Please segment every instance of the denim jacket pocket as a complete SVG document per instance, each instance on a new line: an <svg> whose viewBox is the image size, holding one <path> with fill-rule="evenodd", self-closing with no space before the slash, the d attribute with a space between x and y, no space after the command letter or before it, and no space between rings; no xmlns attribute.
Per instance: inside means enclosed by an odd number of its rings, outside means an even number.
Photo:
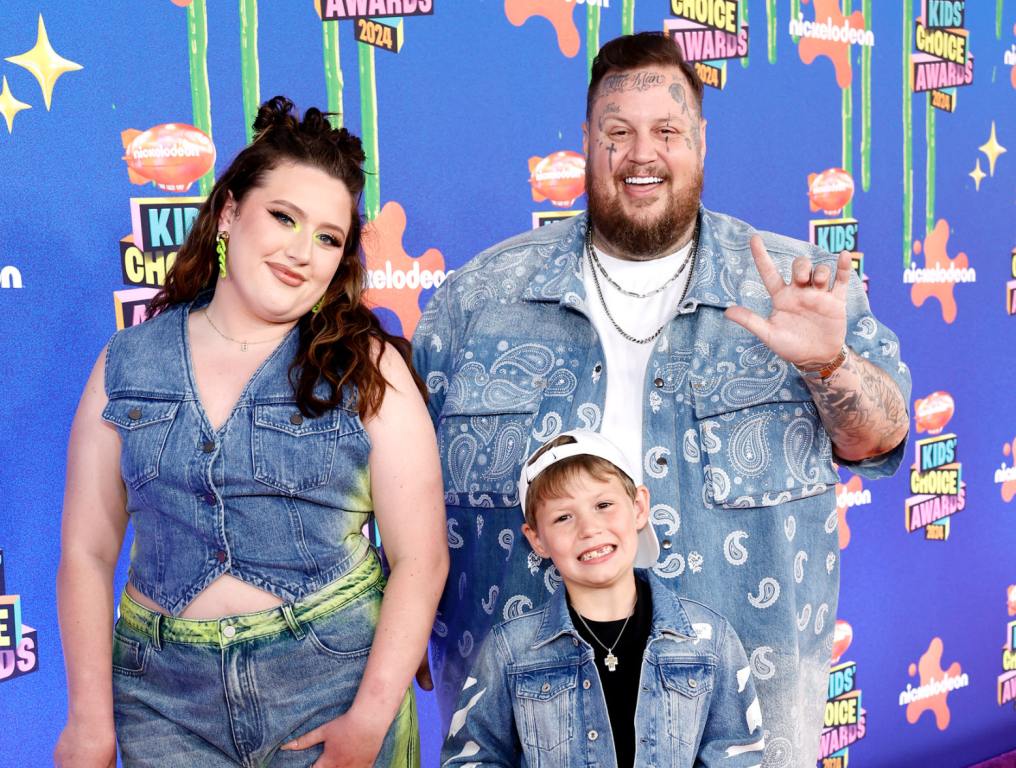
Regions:
<svg viewBox="0 0 1016 768"><path fill-rule="evenodd" d="M578 667L571 666L563 668L551 668L518 672L513 675L514 694L521 714L521 735L524 745L549 752L572 738L573 724L577 703Z"/></svg>
<svg viewBox="0 0 1016 768"><path fill-rule="evenodd" d="M111 396L102 413L102 418L118 428L121 438L121 471L124 482L136 489L158 476L160 462L167 439L179 406L179 401L162 400L131 396Z"/></svg>
<svg viewBox="0 0 1016 768"><path fill-rule="evenodd" d="M255 480L290 494L298 493L325 485L329 480L338 441L364 431L362 426L355 414L338 407L312 418L302 415L296 402L255 404L253 409L252 446Z"/></svg>
<svg viewBox="0 0 1016 768"><path fill-rule="evenodd" d="M709 702L713 684L715 667L712 663L696 660L687 661L660 661L659 668L666 699L667 730L670 737L678 740L685 746L692 747L697 743Z"/></svg>
<svg viewBox="0 0 1016 768"><path fill-rule="evenodd" d="M704 473L703 504L727 508L767 507L820 494L834 486L839 479L832 465L832 446L807 388L796 373L787 371L781 380L728 377L709 378L693 375L691 379L696 427L695 438Z"/></svg>
<svg viewBox="0 0 1016 768"><path fill-rule="evenodd" d="M489 507L513 507L518 504L517 483L522 463L528 455L533 423L540 404L539 400L530 400L511 407L503 406L495 412L481 406L474 408L463 406L442 412L437 430L447 504L454 506Z"/></svg>

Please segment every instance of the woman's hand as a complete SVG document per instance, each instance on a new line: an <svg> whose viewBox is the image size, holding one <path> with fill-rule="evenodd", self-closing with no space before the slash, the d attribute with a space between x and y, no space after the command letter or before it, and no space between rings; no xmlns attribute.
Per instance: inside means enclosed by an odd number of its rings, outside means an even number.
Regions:
<svg viewBox="0 0 1016 768"><path fill-rule="evenodd" d="M82 723L71 718L61 733L53 755L54 765L58 768L113 768L116 764L116 745L115 734L112 724L105 726Z"/></svg>
<svg viewBox="0 0 1016 768"><path fill-rule="evenodd" d="M283 745L282 750L303 750L318 744L324 744L324 752L313 764L312 768L371 768L382 746L388 726L383 723L379 726L379 717L362 716L354 707L344 714Z"/></svg>

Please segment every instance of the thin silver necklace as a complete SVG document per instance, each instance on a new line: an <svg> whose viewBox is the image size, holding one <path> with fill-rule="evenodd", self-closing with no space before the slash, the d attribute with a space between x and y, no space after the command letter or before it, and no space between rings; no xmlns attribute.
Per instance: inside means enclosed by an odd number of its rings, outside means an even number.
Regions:
<svg viewBox="0 0 1016 768"><path fill-rule="evenodd" d="M689 248L687 253L672 276L665 281L662 285L645 293L640 293L626 289L616 282L605 268L596 254L595 247L590 247L589 251L590 257L600 273L614 289L623 294L632 298L643 299L654 296L662 292L681 276L685 268L691 260L693 248ZM693 234L693 242L697 242L697 223L696 230Z"/></svg>
<svg viewBox="0 0 1016 768"><path fill-rule="evenodd" d="M658 337L669 322L669 318L651 335L644 338L635 337L623 330L612 315L606 303L598 277L596 267L594 263L595 257L592 244L592 228L591 223L586 232L585 249L590 261L590 269L598 297L606 315L615 329L623 338L632 343L641 344L651 343ZM693 272L697 259L698 243L698 231L697 224L690 255L691 271ZM678 305L684 301L691 283L691 273L682 292Z"/></svg>
<svg viewBox="0 0 1016 768"><path fill-rule="evenodd" d="M616 671L619 661L617 657L613 652L613 648L618 644L629 622L635 611L637 604L637 594L636 600L632 607L632 609L625 620L613 644L609 648L600 640L592 630L580 612L576 608L575 613L581 622L590 635L607 653L604 659L604 663L610 672Z"/></svg>
<svg viewBox="0 0 1016 768"><path fill-rule="evenodd" d="M207 308L205 308L204 316L214 331L221 337L226 340L240 345L241 351L247 351L249 345L258 345L280 340L289 334L289 330L280 336L269 339L254 341L238 340L231 337L222 332L215 324L212 320Z"/></svg>

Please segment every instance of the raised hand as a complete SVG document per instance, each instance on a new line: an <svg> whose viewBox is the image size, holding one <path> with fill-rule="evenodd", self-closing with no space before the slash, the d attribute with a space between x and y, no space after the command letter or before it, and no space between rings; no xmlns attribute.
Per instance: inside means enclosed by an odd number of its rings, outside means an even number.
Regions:
<svg viewBox="0 0 1016 768"><path fill-rule="evenodd" d="M784 281L758 234L749 240L752 254L763 283L771 298L772 310L767 319L744 307L737 305L726 310L726 316L755 335L781 358L802 368L819 367L834 359L838 354L846 337L846 294L852 266L849 252L841 252L837 261L834 283L830 267L823 264L814 267L808 257L798 257L793 261L789 285Z"/></svg>

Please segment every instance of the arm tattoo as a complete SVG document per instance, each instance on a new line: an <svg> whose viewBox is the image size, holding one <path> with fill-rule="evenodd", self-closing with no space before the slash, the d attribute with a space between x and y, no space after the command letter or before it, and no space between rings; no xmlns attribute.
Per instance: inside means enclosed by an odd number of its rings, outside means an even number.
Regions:
<svg viewBox="0 0 1016 768"><path fill-rule="evenodd" d="M901 393L886 373L870 362L850 353L839 372L826 381L806 380L824 425L836 447L842 452L849 453L852 449L875 445L873 455L884 453L895 447L909 422Z"/></svg>

